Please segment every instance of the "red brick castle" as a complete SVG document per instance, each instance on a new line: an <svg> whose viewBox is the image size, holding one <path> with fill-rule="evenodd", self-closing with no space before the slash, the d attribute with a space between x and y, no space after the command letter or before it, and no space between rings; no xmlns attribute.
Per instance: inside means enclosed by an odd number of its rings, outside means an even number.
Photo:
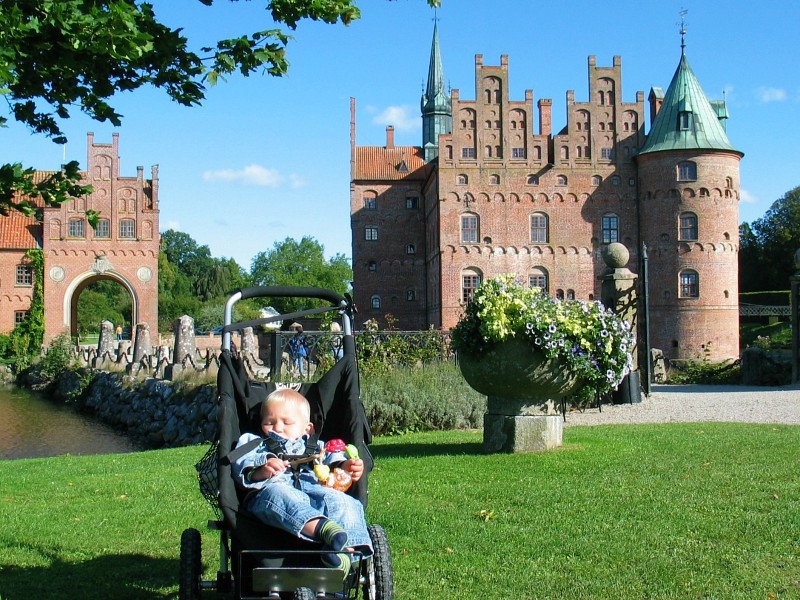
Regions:
<svg viewBox="0 0 800 600"><path fill-rule="evenodd" d="M706 355L715 360L738 356L738 247L739 162L743 155L730 144L726 132L727 111L724 101L708 101L682 49L678 67L666 92L655 86L650 92L648 122L643 91L637 92L633 102L623 102L621 59L615 56L611 67L598 66L594 56L588 58L589 100L576 102L573 90L566 93L567 124L553 133L550 98L535 101L530 89L520 101L509 98L508 58L502 55L499 66L485 65L480 54L475 57L475 100L462 99L459 90L446 91L437 31L435 27L426 90L422 100L423 141L421 146L395 146L393 129L388 127L385 147L355 145L355 105L351 101L351 216L355 299L362 318L383 320L390 313L403 329L450 328L456 323L476 286L484 279L510 271L559 298L599 299L599 275L605 268L601 251L609 242L623 242L631 252L630 268L638 273L643 243L648 251L651 344L673 360Z"/></svg>
<svg viewBox="0 0 800 600"><path fill-rule="evenodd" d="M0 332L8 332L23 319L31 303L33 277L32 268L25 256L27 249L40 248L44 255L44 280L45 344L61 333L77 336L77 302L81 292L91 283L101 279L110 279L123 286L131 296L133 324L146 323L156 332L158 321L158 256L159 246L158 167L153 166L151 179L144 179L142 167L138 167L136 177L121 177L117 133L111 143L95 143L93 134L89 132L87 166L80 183L93 186L94 190L88 197L75 199L60 206L42 208L40 218L28 218L14 211L6 217L0 216ZM90 227L86 217L86 210L93 210L101 214L96 228ZM36 177L45 178L49 173L37 172Z"/></svg>

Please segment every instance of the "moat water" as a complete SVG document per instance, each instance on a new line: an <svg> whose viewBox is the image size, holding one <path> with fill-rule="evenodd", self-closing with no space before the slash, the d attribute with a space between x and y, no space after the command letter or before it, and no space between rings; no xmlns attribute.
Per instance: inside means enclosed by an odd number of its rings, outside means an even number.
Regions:
<svg viewBox="0 0 800 600"><path fill-rule="evenodd" d="M88 416L80 414L73 408L52 402L29 391L11 386L0 386L0 460L59 456L64 454L79 455L122 453L138 451L145 448L112 428Z"/></svg>

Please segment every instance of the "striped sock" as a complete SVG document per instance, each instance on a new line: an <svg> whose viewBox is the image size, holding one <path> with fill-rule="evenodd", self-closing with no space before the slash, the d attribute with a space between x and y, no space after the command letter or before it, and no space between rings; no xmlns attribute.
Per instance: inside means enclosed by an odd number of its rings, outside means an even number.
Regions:
<svg viewBox="0 0 800 600"><path fill-rule="evenodd" d="M351 564L350 554L339 552L346 547L348 539L347 532L332 520L323 518L317 526L315 533L315 537L323 543L325 549L329 549L336 552L321 555L323 563L331 567L342 569L345 573L349 572Z"/></svg>

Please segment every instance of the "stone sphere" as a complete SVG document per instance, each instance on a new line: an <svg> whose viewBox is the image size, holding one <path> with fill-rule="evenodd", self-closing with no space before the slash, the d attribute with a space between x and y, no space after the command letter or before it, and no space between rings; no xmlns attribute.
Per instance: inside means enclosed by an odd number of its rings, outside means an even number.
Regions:
<svg viewBox="0 0 800 600"><path fill-rule="evenodd" d="M603 252L603 258L607 266L614 269L623 268L627 265L630 255L626 246L618 242L613 242L607 246Z"/></svg>

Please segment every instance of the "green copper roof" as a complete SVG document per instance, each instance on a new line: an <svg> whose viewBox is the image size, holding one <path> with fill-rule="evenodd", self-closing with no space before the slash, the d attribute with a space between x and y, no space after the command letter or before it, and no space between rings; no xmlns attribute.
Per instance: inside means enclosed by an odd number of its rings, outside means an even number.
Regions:
<svg viewBox="0 0 800 600"><path fill-rule="evenodd" d="M639 154L673 150L721 150L739 152L729 142L725 128L720 118L727 118L727 110L724 106L724 101L719 101L712 105L707 98L689 64L685 54L682 54L680 63L664 96L663 103L653 123L644 145Z"/></svg>

